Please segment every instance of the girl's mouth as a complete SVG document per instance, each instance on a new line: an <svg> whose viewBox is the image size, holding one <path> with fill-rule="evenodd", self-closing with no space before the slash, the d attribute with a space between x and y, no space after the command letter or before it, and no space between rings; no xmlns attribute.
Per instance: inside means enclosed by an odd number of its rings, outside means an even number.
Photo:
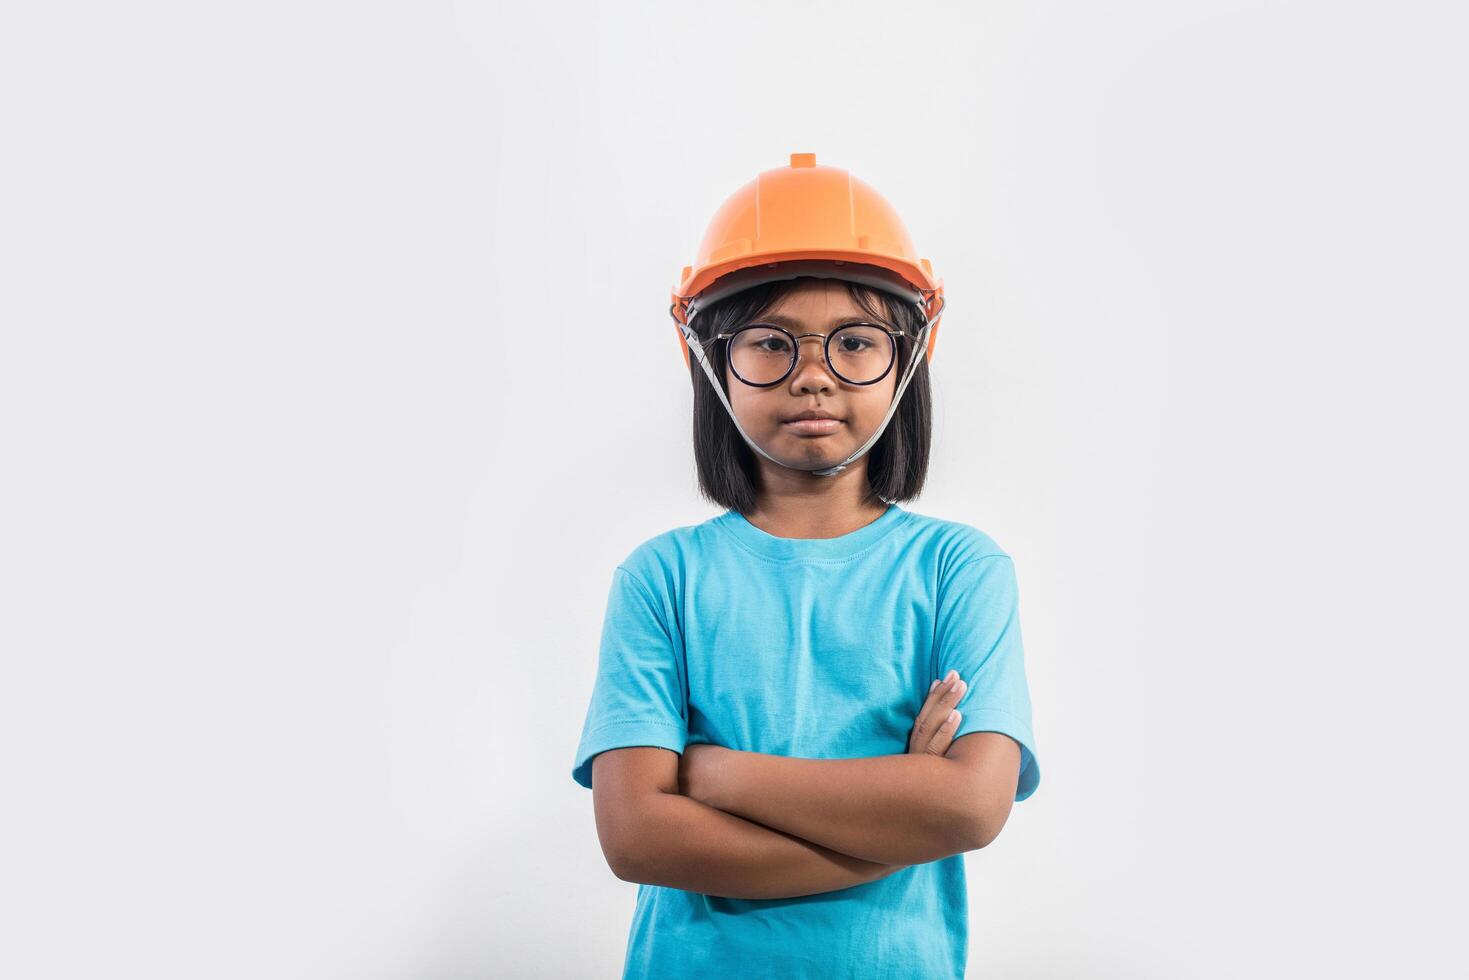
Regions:
<svg viewBox="0 0 1469 980"><path fill-rule="evenodd" d="M844 424L842 420L831 418L821 419L803 419L781 423L783 427L794 434L803 435L823 435L832 433Z"/></svg>

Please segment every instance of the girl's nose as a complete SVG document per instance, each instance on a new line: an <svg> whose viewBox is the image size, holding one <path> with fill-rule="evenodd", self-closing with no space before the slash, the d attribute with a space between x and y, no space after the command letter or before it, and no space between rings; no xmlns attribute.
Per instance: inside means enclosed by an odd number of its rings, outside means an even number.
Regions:
<svg viewBox="0 0 1469 980"><path fill-rule="evenodd" d="M797 361L792 373L793 379L802 378L814 366L826 386L830 386L834 380L825 358L825 337L821 334L796 339ZM807 342L815 347L806 347Z"/></svg>

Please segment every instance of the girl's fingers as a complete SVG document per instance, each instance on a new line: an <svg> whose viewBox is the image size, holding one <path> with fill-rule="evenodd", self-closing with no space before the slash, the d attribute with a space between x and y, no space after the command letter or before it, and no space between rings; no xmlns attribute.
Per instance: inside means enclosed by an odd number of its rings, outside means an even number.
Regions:
<svg viewBox="0 0 1469 980"><path fill-rule="evenodd" d="M952 670L936 685L929 689L923 707L914 723L914 752L927 752L928 743L954 705L959 704L959 699L964 698L965 685L956 672Z"/></svg>
<svg viewBox="0 0 1469 980"><path fill-rule="evenodd" d="M927 752L929 745L948 713L963 698L968 686L951 670L948 675L931 685L929 692L916 720L910 737L909 752Z"/></svg>
<svg viewBox="0 0 1469 980"><path fill-rule="evenodd" d="M957 730L962 719L962 713L956 709L951 709L948 715L939 727L927 749L930 754L941 756L945 754L952 743L954 734Z"/></svg>
<svg viewBox="0 0 1469 980"><path fill-rule="evenodd" d="M948 682L953 679L954 671L934 682L931 686L911 731L908 749L909 753L925 751L928 743L931 739L937 726L937 709L943 697L948 691Z"/></svg>

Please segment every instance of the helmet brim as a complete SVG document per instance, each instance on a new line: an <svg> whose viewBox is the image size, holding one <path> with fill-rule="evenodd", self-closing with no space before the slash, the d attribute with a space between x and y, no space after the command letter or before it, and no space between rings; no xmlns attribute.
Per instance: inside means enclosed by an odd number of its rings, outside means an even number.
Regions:
<svg viewBox="0 0 1469 980"><path fill-rule="evenodd" d="M859 262L824 259L802 259L777 262L742 268L721 276L688 302L688 315L690 320L701 310L723 299L762 284L806 276L851 281L880 290L913 304L924 303L923 294L899 274L883 267Z"/></svg>

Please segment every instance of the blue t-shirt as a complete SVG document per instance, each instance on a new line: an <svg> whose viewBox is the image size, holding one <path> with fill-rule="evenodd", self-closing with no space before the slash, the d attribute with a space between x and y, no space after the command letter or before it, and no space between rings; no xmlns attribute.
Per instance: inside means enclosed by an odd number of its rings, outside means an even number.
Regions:
<svg viewBox="0 0 1469 980"><path fill-rule="evenodd" d="M621 746L659 746L681 753L687 744L708 742L739 750L807 758L851 758L905 753L913 724L933 680L955 668L968 685L956 739L976 730L1002 732L1020 743L1022 762L1016 801L1030 797L1039 781L1018 614L1018 593L1012 560L987 534L965 524L925 516L892 504L877 520L855 531L827 539L791 539L768 534L734 511L653 537L632 551L613 573L594 687L571 775L590 789L594 755ZM640 883L626 954L624 978L756 975L763 978L963 978L967 956L968 924L964 857L958 854L837 891L783 899L737 900Z"/></svg>

